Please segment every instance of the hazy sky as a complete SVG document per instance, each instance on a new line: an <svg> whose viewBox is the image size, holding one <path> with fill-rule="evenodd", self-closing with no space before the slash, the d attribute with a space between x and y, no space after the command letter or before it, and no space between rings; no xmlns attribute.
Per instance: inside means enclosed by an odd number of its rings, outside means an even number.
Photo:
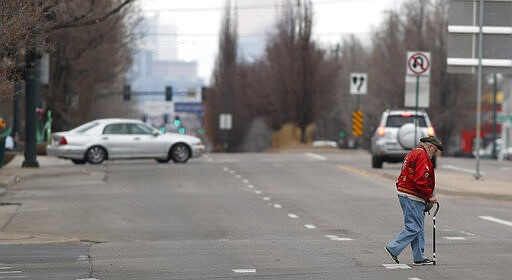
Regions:
<svg viewBox="0 0 512 280"><path fill-rule="evenodd" d="M199 60L199 74L208 84L218 48L218 36L222 15L227 0L141 0L139 2L145 14L159 13L161 21L174 21L177 27L178 43L178 54L180 59L189 60ZM368 33L381 22L383 11L397 7L404 0L313 0L315 16L314 21L315 39L327 44L339 42L342 37L352 33L362 36ZM240 38L258 38L265 39L265 28L272 24L271 21L274 16L268 16L274 13L278 0L239 0L239 19L240 23L239 34Z"/></svg>

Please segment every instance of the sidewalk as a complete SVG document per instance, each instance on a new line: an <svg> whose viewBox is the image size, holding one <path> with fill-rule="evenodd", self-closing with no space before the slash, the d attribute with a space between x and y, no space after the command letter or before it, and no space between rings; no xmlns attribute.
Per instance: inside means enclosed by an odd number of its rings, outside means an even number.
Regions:
<svg viewBox="0 0 512 280"><path fill-rule="evenodd" d="M0 168L0 196L4 194L6 189L24 179L31 178L54 176L62 176L74 174L87 174L85 170L72 164L70 160L64 160L53 157L42 156L38 156L37 160L40 166L39 168L21 168L24 158L23 153L16 156L13 160L6 165ZM0 205L0 245L11 244L80 244L80 239L73 237L54 236L45 234L32 234L5 232L3 230L20 206L19 204L2 202Z"/></svg>

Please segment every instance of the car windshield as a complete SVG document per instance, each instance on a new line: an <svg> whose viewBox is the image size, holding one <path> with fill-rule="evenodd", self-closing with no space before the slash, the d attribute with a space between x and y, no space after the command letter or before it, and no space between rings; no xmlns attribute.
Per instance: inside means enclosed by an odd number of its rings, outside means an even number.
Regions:
<svg viewBox="0 0 512 280"><path fill-rule="evenodd" d="M405 124L414 122L415 116L413 115L409 116L397 115L389 115L387 119L385 127L400 127ZM426 121L424 117L425 116L418 116L417 118L419 122L419 126L422 127L426 127Z"/></svg>
<svg viewBox="0 0 512 280"><path fill-rule="evenodd" d="M77 127L71 130L72 132L79 133L83 133L100 124L97 122L93 122L95 123L87 123L83 125Z"/></svg>

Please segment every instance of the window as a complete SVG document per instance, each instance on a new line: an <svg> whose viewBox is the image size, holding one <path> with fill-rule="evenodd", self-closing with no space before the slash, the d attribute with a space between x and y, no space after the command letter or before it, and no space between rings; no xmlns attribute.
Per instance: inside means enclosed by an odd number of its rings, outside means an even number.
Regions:
<svg viewBox="0 0 512 280"><path fill-rule="evenodd" d="M398 128L407 123L414 123L415 118L416 119L414 115L407 117L400 115L391 115L387 118L385 127L394 127ZM427 127L426 122L424 116L419 116L417 117L419 124L420 127Z"/></svg>
<svg viewBox="0 0 512 280"><path fill-rule="evenodd" d="M128 134L127 124L121 123L117 124L113 124L107 125L104 129L103 134Z"/></svg>
<svg viewBox="0 0 512 280"><path fill-rule="evenodd" d="M87 123L76 128L72 130L77 133L83 133L99 125L100 124L96 122L94 123Z"/></svg>
<svg viewBox="0 0 512 280"><path fill-rule="evenodd" d="M152 128L142 124L128 124L130 134L141 134L152 135L154 131Z"/></svg>

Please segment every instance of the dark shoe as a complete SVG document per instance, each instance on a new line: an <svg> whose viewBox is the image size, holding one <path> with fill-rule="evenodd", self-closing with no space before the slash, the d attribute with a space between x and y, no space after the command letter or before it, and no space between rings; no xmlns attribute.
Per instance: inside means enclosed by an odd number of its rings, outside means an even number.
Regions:
<svg viewBox="0 0 512 280"><path fill-rule="evenodd" d="M423 265L433 265L434 263L433 261L428 259L427 257L426 259L425 259L422 261L416 261L415 260L414 265L418 266Z"/></svg>
<svg viewBox="0 0 512 280"><path fill-rule="evenodd" d="M387 247L384 247L384 248L387 253L396 264L399 264L399 262L398 258L391 253Z"/></svg>

